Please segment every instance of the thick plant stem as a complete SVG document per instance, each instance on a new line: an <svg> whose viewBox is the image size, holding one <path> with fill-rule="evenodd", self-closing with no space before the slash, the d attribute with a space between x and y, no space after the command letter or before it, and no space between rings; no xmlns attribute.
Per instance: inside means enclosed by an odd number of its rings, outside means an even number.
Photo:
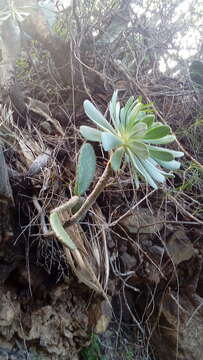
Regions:
<svg viewBox="0 0 203 360"><path fill-rule="evenodd" d="M77 213L72 216L64 225L64 227L70 226L75 223L79 221L86 213L89 209L94 203L98 197L104 189L106 187L109 177L111 173L111 160L109 160L105 169L101 177L93 190L87 198L83 205L81 207L77 212Z"/></svg>

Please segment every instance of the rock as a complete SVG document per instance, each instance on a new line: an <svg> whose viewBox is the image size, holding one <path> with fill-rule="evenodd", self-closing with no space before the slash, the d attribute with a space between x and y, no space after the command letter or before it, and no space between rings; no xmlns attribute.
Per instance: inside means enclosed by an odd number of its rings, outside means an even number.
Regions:
<svg viewBox="0 0 203 360"><path fill-rule="evenodd" d="M136 232L142 233L151 234L161 230L163 228L164 222L164 212L160 211L157 215L152 214L152 212L147 208L142 208L138 210L137 209L132 212L129 216L120 221L120 224L127 228L130 233L138 233Z"/></svg>
<svg viewBox="0 0 203 360"><path fill-rule="evenodd" d="M106 299L102 301L97 301L97 303L93 304L92 305L89 310L89 323L92 329L93 327L96 334L101 334L105 332L106 331L111 320L112 314L112 307L111 309L110 300L109 303Z"/></svg>
<svg viewBox="0 0 203 360"><path fill-rule="evenodd" d="M195 256L195 250L190 240L184 230L180 229L176 231L167 239L166 243L166 247L169 255L174 264L178 265L179 264L184 261L189 260L194 254Z"/></svg>

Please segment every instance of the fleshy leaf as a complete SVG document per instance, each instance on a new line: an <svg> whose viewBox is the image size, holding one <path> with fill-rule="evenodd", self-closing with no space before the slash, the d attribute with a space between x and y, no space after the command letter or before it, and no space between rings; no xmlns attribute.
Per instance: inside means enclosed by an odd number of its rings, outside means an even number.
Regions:
<svg viewBox="0 0 203 360"><path fill-rule="evenodd" d="M147 115L146 115L140 120L143 122L149 127L147 128L150 128L155 120L155 115L151 114Z"/></svg>
<svg viewBox="0 0 203 360"><path fill-rule="evenodd" d="M157 168L147 160L142 161L141 159L141 161L143 165L147 171L155 181L162 183L165 181L165 177L160 172L158 168Z"/></svg>
<svg viewBox="0 0 203 360"><path fill-rule="evenodd" d="M131 131L132 131L132 135L135 136L139 137L144 136L144 134L147 128L146 124L142 123L143 122L138 122L133 128Z"/></svg>
<svg viewBox="0 0 203 360"><path fill-rule="evenodd" d="M50 215L50 224L52 229L57 237L63 245L71 249L72 250L76 249L76 246L72 240L69 235L64 228L61 221L59 216L56 212L52 212Z"/></svg>
<svg viewBox="0 0 203 360"><path fill-rule="evenodd" d="M110 115L115 127L117 127L116 109L117 97L118 93L117 89L116 91L114 91L112 98L109 104L109 109Z"/></svg>
<svg viewBox="0 0 203 360"><path fill-rule="evenodd" d="M179 151L175 151L170 149L159 147L157 147L149 145L148 148L153 150L157 150L158 148L159 152L161 149L161 151L170 153L173 157L177 157L178 158L184 156L184 153Z"/></svg>
<svg viewBox="0 0 203 360"><path fill-rule="evenodd" d="M132 145L130 147L133 153L139 157L143 159L147 159L149 156L149 152L146 145L140 142L134 141Z"/></svg>
<svg viewBox="0 0 203 360"><path fill-rule="evenodd" d="M117 147L122 144L122 143L118 136L116 136L111 133L103 132L101 137L102 141L102 144L105 151L109 151L116 148Z"/></svg>
<svg viewBox="0 0 203 360"><path fill-rule="evenodd" d="M91 141L101 142L101 131L97 129L87 126L80 126L80 132L85 139Z"/></svg>
<svg viewBox="0 0 203 360"><path fill-rule="evenodd" d="M144 139L144 142L147 143L157 145L161 145L168 144L174 141L175 141L176 137L173 135L168 135L166 136L165 136L159 139L153 139L155 140L149 139L151 140Z"/></svg>
<svg viewBox="0 0 203 360"><path fill-rule="evenodd" d="M114 129L113 128L98 109L88 100L85 100L83 106L84 104L84 109L87 116L98 126L104 130L108 130L114 133Z"/></svg>
<svg viewBox="0 0 203 360"><path fill-rule="evenodd" d="M130 123L132 123L136 121L137 120L136 117L139 112L140 111L142 107L142 103L138 102L140 103L137 103L131 111L129 115L128 114L127 124Z"/></svg>
<svg viewBox="0 0 203 360"><path fill-rule="evenodd" d="M78 160L76 176L76 181L74 190L74 194L80 196L86 192L90 185L92 181L95 174L96 168L96 156L93 147L89 144L83 144L80 150L80 152Z"/></svg>
<svg viewBox="0 0 203 360"><path fill-rule="evenodd" d="M117 148L119 149L116 149L111 159L111 166L114 171L118 171L120 168L124 151L122 148Z"/></svg>
<svg viewBox="0 0 203 360"><path fill-rule="evenodd" d="M147 182L155 189L157 189L158 188L155 182L154 181L143 166L139 159L134 155L133 155L131 151L128 150L128 155L129 153L130 160L135 170L136 170L145 178L146 182Z"/></svg>
<svg viewBox="0 0 203 360"><path fill-rule="evenodd" d="M151 163L154 167L158 168L159 172L166 177L173 177L175 176L171 173L168 173L162 170L160 167L161 163L160 165L158 160L156 160L156 161L150 157L150 158L147 159L147 161ZM168 163L170 162L165 162Z"/></svg>
<svg viewBox="0 0 203 360"><path fill-rule="evenodd" d="M157 161L160 165L169 170L177 170L179 169L181 164L179 163L181 162L175 161L177 160L167 161L168 162L162 161L157 159Z"/></svg>
<svg viewBox="0 0 203 360"><path fill-rule="evenodd" d="M154 127L149 129L146 133L144 137L144 139L148 140L149 139L158 139L170 134L171 132L171 130L169 126L161 125L160 126Z"/></svg>
<svg viewBox="0 0 203 360"><path fill-rule="evenodd" d="M159 148L158 147L153 149L150 147L148 147L150 155L151 155L151 157L159 160L166 161L170 161L174 160L174 158L172 154L165 149L164 150L164 151Z"/></svg>

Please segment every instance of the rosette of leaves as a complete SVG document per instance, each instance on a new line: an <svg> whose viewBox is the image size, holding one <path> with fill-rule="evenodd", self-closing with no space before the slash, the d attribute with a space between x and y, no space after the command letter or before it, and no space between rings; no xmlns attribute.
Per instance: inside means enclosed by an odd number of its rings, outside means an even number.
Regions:
<svg viewBox="0 0 203 360"><path fill-rule="evenodd" d="M132 96L127 102L124 107L120 107L120 103L117 100L117 91L115 91L109 104L110 120L109 122L98 109L88 100L84 100L84 109L86 114L89 118L97 127L81 126L80 131L82 135L86 140L91 141L101 142L105 151L113 151L111 158L111 166L114 171L118 171L122 164L123 160L127 161L132 171L137 188L139 185L139 177L144 178L146 182L157 190L157 183L163 183L167 176L174 176L169 172L165 172L162 168L170 170L178 170L181 164L175 159L184 156L184 152L176 151L162 147L162 145L172 143L175 139L170 127L155 120L155 116L151 104L143 104L139 97L136 101Z"/></svg>

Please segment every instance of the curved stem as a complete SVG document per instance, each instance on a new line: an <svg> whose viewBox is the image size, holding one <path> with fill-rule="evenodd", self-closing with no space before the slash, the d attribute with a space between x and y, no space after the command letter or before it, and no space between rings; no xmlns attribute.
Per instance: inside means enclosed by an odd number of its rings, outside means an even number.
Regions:
<svg viewBox="0 0 203 360"><path fill-rule="evenodd" d="M94 203L106 186L111 173L111 158L108 162L106 167L101 177L97 183L95 187L79 210L64 224L65 227L69 226L79 221L86 213L89 209Z"/></svg>

